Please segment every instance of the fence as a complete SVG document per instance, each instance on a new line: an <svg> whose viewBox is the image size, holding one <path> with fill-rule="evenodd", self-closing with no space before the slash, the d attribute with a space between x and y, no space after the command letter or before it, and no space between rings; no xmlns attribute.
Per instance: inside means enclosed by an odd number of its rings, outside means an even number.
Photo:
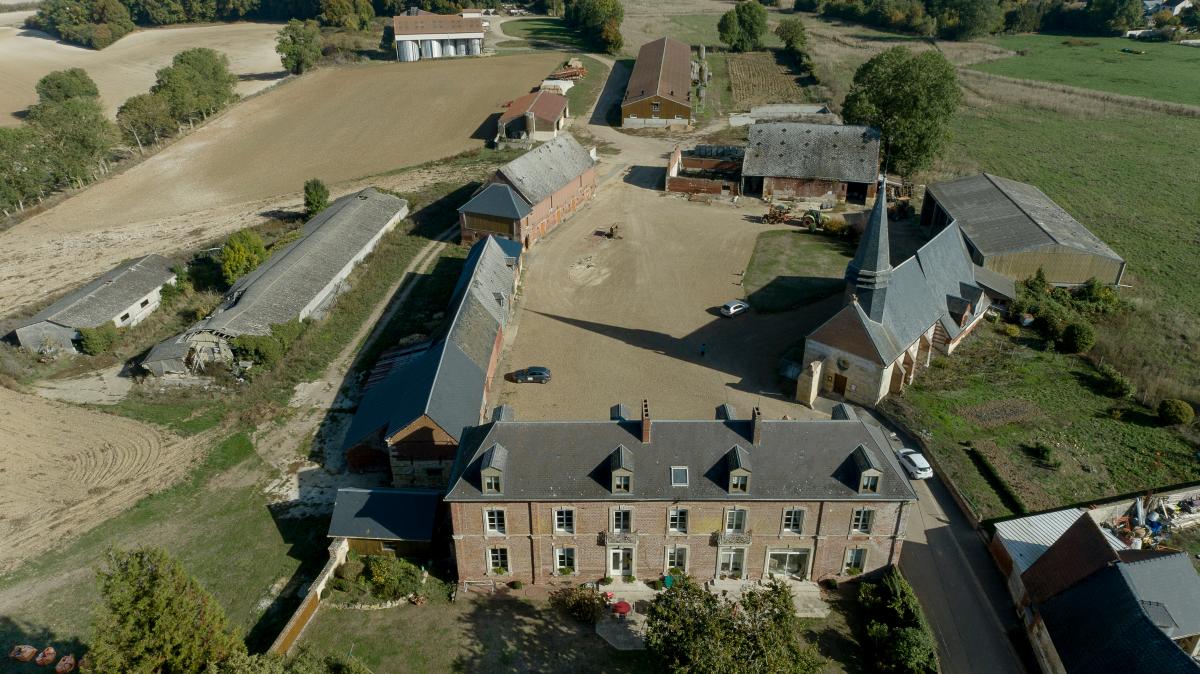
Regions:
<svg viewBox="0 0 1200 674"><path fill-rule="evenodd" d="M329 560L308 589L300 605L269 649L270 653L281 655L287 654L318 610L320 602L320 595L338 567L345 562L349 546L346 538L337 538L329 547Z"/></svg>

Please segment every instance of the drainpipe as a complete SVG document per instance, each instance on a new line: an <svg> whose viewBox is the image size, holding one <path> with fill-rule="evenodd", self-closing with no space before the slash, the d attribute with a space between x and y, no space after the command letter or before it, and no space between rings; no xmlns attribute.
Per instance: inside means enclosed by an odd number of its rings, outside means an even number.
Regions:
<svg viewBox="0 0 1200 674"><path fill-rule="evenodd" d="M529 522L529 535L530 549L531 571L531 584L538 584L538 579L540 560L538 559L537 542L534 529L535 525L534 511L532 502L527 503Z"/></svg>

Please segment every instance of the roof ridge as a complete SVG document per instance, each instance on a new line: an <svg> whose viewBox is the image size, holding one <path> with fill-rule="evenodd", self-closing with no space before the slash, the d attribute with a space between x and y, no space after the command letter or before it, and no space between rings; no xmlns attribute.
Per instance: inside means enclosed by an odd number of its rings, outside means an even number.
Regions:
<svg viewBox="0 0 1200 674"><path fill-rule="evenodd" d="M1056 244L1075 248L1061 240L1048 230L1040 220L1036 218L1027 210L1000 184L994 179L999 178L1006 180L1012 180L984 172L983 174L994 187L998 190L1027 218L1032 222L1047 236ZM1039 187L1026 183L1021 183L1040 192L1048 201L1052 201Z"/></svg>

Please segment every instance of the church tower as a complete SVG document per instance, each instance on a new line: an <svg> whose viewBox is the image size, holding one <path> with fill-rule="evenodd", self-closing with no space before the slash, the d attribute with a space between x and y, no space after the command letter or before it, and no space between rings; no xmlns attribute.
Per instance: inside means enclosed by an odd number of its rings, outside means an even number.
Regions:
<svg viewBox="0 0 1200 674"><path fill-rule="evenodd" d="M893 269L890 260L890 246L888 228L885 178L881 175L874 206L859 246L854 257L847 267L845 276L847 300L856 300L870 319L876 322L882 322L888 286Z"/></svg>

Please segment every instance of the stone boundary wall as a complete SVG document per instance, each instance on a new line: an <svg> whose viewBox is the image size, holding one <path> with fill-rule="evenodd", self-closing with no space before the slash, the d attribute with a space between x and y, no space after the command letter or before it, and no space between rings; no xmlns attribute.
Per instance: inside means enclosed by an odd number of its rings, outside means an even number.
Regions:
<svg viewBox="0 0 1200 674"><path fill-rule="evenodd" d="M317 611L320 603L320 595L338 567L345 562L349 547L346 538L336 538L328 548L329 560L307 590L303 600L293 615L269 649L269 653L284 655L289 652Z"/></svg>

